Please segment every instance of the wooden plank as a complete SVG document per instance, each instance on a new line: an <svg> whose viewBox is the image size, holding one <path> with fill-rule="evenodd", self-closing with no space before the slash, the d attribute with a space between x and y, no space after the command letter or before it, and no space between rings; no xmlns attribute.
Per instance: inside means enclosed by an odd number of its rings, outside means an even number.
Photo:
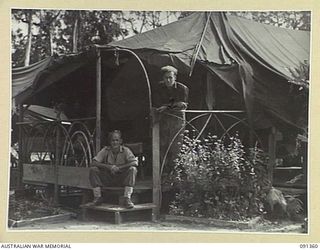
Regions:
<svg viewBox="0 0 320 250"><path fill-rule="evenodd" d="M27 226L35 223L46 222L54 222L65 221L69 219L73 216L74 216L74 213L66 212L66 213L55 215L41 217L37 218L27 219L15 221L16 220L11 220L9 221L11 225L9 226L12 227L16 227Z"/></svg>
<svg viewBox="0 0 320 250"><path fill-rule="evenodd" d="M302 170L302 167L296 166L292 166L288 167L276 167L274 168L275 172L277 170Z"/></svg>
<svg viewBox="0 0 320 250"><path fill-rule="evenodd" d="M161 186L160 181L160 135L159 120L157 111L153 110L153 116L152 114L153 119L152 136L152 156L153 172L152 170L153 176L153 203L155 204L155 208L153 210L153 218L157 218L159 216L160 212L160 190Z"/></svg>
<svg viewBox="0 0 320 250"><path fill-rule="evenodd" d="M243 110L182 110L182 112L189 113L245 113L245 111Z"/></svg>
<svg viewBox="0 0 320 250"><path fill-rule="evenodd" d="M83 205L82 208L87 209L97 210L101 211L112 212L126 212L144 210L150 210L155 208L155 205L152 203L137 204L132 208L129 209L118 205L103 203L103 204L96 206L89 206Z"/></svg>
<svg viewBox="0 0 320 250"><path fill-rule="evenodd" d="M91 185L89 181L89 168L85 168L69 166L58 166L58 184L61 185L82 188L87 189L91 189ZM23 177L23 181L29 183L37 183L42 184L46 183L50 184L54 184L54 170L53 166L49 165L33 164L23 164L23 170L24 172ZM143 181L137 181L134 192L146 191L152 189L152 185L151 180L145 180ZM118 190L122 191L124 187L104 187L103 189L112 191L113 190Z"/></svg>
<svg viewBox="0 0 320 250"><path fill-rule="evenodd" d="M276 188L280 190L280 191L284 193L284 195L288 194L293 195L306 194L307 192L306 186L305 188L296 188L282 187L276 186Z"/></svg>
<svg viewBox="0 0 320 250"><path fill-rule="evenodd" d="M286 183L280 182L276 182L272 185L277 188L279 187L290 188L300 188L307 189L307 184L305 183Z"/></svg>
<svg viewBox="0 0 320 250"><path fill-rule="evenodd" d="M68 166L58 166L58 184L68 186L88 189L92 189L89 181L89 168L85 168ZM50 165L32 164L23 164L23 170L24 172L23 177L23 181L26 182L44 183L53 184L55 183L54 174L54 167Z"/></svg>

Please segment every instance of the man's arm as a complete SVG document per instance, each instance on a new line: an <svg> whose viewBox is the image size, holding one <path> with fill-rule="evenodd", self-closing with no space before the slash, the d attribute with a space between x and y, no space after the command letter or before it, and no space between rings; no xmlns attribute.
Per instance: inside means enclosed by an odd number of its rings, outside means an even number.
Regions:
<svg viewBox="0 0 320 250"><path fill-rule="evenodd" d="M172 108L178 110L186 110L188 106L188 101L189 91L188 87L183 84L177 82L179 90L178 91L178 95L177 100L173 103Z"/></svg>
<svg viewBox="0 0 320 250"><path fill-rule="evenodd" d="M138 165L136 161L130 162L123 164L114 165L101 163L95 160L93 160L91 164L92 167L95 167L107 169L113 173L115 173L124 169L128 168L132 166L136 166Z"/></svg>
<svg viewBox="0 0 320 250"><path fill-rule="evenodd" d="M174 103L172 108L178 110L186 110L187 108L187 103L185 102L176 102Z"/></svg>
<svg viewBox="0 0 320 250"><path fill-rule="evenodd" d="M120 170L128 168L133 166L137 167L138 166L137 161L131 161L133 162L124 163L126 164L117 165L117 166Z"/></svg>
<svg viewBox="0 0 320 250"><path fill-rule="evenodd" d="M125 147L126 161L126 163L117 165L118 169L121 170L134 166L134 167L138 166L138 162L135 156L130 149Z"/></svg>
<svg viewBox="0 0 320 250"><path fill-rule="evenodd" d="M104 168L105 169L111 170L111 169L113 165L103 163L96 161L98 160L93 159L92 163L91 164L92 167Z"/></svg>
<svg viewBox="0 0 320 250"><path fill-rule="evenodd" d="M93 160L91 164L92 167L96 167L104 169L109 169L110 171L112 166L105 163L103 163L105 158L106 158L107 150L106 152L107 148L105 147L101 149L98 153L93 159Z"/></svg>
<svg viewBox="0 0 320 250"><path fill-rule="evenodd" d="M156 110L159 112L163 112L163 111L168 109L170 105L168 104L164 104L166 105L163 105L157 108Z"/></svg>

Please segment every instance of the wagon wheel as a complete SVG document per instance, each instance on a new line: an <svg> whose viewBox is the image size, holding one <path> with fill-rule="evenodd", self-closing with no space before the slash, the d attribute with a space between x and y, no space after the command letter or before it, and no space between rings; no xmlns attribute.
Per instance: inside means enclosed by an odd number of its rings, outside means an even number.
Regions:
<svg viewBox="0 0 320 250"><path fill-rule="evenodd" d="M66 165L80 167L89 167L91 162L92 156L92 152L90 144L86 134L84 132L80 131L75 131L66 142L65 147L64 145L65 150L63 156L63 160L62 158L63 165Z"/></svg>

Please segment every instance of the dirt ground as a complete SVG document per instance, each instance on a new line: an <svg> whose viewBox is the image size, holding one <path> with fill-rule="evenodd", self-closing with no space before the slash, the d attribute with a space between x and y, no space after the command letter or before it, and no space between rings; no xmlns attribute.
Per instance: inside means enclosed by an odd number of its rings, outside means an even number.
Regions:
<svg viewBox="0 0 320 250"><path fill-rule="evenodd" d="M104 221L104 218L97 218L84 221L80 219L80 209L69 209L69 212L72 212L72 216L68 219L63 221L59 220L51 222L41 222L27 223L27 225L9 228L9 230L52 230L93 231L187 231L210 232L241 232L286 233L305 233L305 230L302 228L303 222L295 222L288 220L279 220L271 221L258 217L255 218L248 222L248 227L242 227L235 224L231 226L223 223L219 225L212 223L200 223L192 221L180 221L167 217L169 216L162 215L158 221L154 222L149 221L127 222L117 225ZM63 208L59 209L54 209L48 204L38 199L24 197L15 197L13 194L10 198L9 214L9 218L15 220L26 220L38 217L64 213L65 211Z"/></svg>
<svg viewBox="0 0 320 250"><path fill-rule="evenodd" d="M155 222L142 221L144 222L129 222L118 225L101 221L94 220L84 221L74 218L70 218L69 220L65 221L47 223L43 222L28 225L9 229L10 230L64 230L87 231L87 230L94 231L187 231L210 232L219 232L223 233L227 232L231 233L240 232L252 232L275 233L296 233L300 234L304 232L301 226L301 223L294 223L290 221L263 223L259 224L247 229L243 229L235 227L226 227L224 228L220 226L208 225L196 223L188 223L173 221L168 221L163 218Z"/></svg>

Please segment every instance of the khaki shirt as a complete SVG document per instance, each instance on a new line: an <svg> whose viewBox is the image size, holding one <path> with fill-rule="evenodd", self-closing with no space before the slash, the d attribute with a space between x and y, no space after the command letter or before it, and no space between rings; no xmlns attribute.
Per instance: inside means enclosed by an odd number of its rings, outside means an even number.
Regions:
<svg viewBox="0 0 320 250"><path fill-rule="evenodd" d="M137 166L138 162L136 158L132 152L129 148L124 146L120 146L120 151L116 154L113 153L110 147L104 147L93 159L101 163L113 165L120 165L128 163L132 163L132 166Z"/></svg>

